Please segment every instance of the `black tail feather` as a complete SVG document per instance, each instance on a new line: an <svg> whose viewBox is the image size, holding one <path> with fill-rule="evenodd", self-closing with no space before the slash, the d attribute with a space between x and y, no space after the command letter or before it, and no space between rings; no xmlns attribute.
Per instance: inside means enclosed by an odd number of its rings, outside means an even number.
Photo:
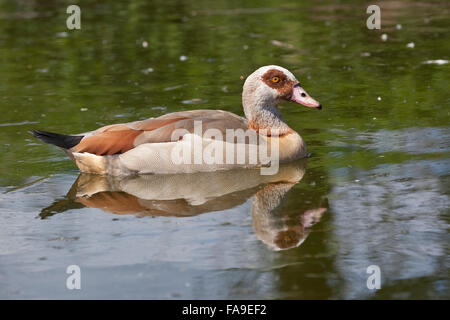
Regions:
<svg viewBox="0 0 450 320"><path fill-rule="evenodd" d="M66 135L49 132L37 130L31 130L30 133L36 138L42 141L47 143L52 144L65 149L69 149L75 146L80 142L83 137L84 136L76 136Z"/></svg>

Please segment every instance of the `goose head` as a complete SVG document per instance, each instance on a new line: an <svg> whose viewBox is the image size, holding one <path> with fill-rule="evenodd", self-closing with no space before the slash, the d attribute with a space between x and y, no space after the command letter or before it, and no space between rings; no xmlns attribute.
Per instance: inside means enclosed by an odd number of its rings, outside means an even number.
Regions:
<svg viewBox="0 0 450 320"><path fill-rule="evenodd" d="M303 105L310 108L321 109L321 104L310 96L303 88L300 83L290 71L282 67L274 65L270 65L261 67L248 76L244 84L242 97L244 110L247 119L252 123L265 122L269 126L275 126L276 122L275 119L269 119L271 115L282 120L281 115L277 107L280 102L284 101L288 101Z"/></svg>

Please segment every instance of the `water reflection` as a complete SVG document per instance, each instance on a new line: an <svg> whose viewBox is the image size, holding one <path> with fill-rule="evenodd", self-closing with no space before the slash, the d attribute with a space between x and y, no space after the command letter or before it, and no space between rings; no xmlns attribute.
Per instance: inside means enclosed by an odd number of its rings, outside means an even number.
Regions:
<svg viewBox="0 0 450 320"><path fill-rule="evenodd" d="M279 210L287 193L303 178L306 167L306 159L282 166L276 175L267 176L261 175L259 169L235 170L212 172L202 172L190 174L150 175L120 177L80 174L72 186L65 199L56 201L51 205L40 212L39 216L43 219L65 211L84 207L97 208L117 215L156 216L187 217L215 211L230 209L242 204L252 197L252 217L254 230L258 238L272 250L282 250L297 247L304 242L314 224L318 222L327 209L323 207L287 212L283 210Z"/></svg>

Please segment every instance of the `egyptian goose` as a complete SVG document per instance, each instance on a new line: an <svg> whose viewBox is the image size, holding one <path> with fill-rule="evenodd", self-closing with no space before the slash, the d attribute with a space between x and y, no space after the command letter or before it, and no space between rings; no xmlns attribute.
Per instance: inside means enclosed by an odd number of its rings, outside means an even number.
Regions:
<svg viewBox="0 0 450 320"><path fill-rule="evenodd" d="M244 142L248 153L243 161L217 161L213 163L197 157L194 149L193 162L174 160L174 154L187 146L193 147L200 139L201 147L216 147L219 142L221 148L237 147L243 142L224 140L229 129L255 133L258 137L258 146L262 141L267 145L277 142L277 160L282 163L306 157L306 146L299 134L289 127L284 120L277 106L282 101L291 101L308 107L321 109L321 105L306 93L292 73L286 69L275 65L260 67L249 76L244 83L242 97L243 107L246 119L226 111L216 110L197 110L176 112L145 120L121 124L108 125L87 133L72 135L65 135L36 130L30 132L38 139L62 148L75 163L82 172L102 174L120 175L156 173L186 173L204 171L215 171L223 169L256 167L266 165L258 156L256 163L249 160L251 142ZM204 136L208 130L215 132L214 138ZM200 132L195 129L201 124Z"/></svg>

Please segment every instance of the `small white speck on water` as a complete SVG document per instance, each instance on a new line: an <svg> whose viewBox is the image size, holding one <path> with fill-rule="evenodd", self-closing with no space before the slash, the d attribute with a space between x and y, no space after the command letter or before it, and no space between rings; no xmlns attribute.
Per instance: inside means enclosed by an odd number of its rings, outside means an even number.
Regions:
<svg viewBox="0 0 450 320"><path fill-rule="evenodd" d="M149 47L148 46L148 42L147 41L143 41L142 43L142 47L145 48Z"/></svg>
<svg viewBox="0 0 450 320"><path fill-rule="evenodd" d="M56 33L56 37L63 38L67 37L68 35L68 33L66 32L58 32L60 33Z"/></svg>
<svg viewBox="0 0 450 320"><path fill-rule="evenodd" d="M362 52L360 55L363 57L370 57L371 55L371 53L369 52Z"/></svg>
<svg viewBox="0 0 450 320"><path fill-rule="evenodd" d="M356 182L360 182L360 180L356 179L357 180L353 180Z"/></svg>
<svg viewBox="0 0 450 320"><path fill-rule="evenodd" d="M179 60L181 61L185 61L189 58L187 56L183 55L179 57Z"/></svg>
<svg viewBox="0 0 450 320"><path fill-rule="evenodd" d="M170 91L178 89L186 85L187 84L182 84L178 85L169 87L163 88L163 91Z"/></svg>
<svg viewBox="0 0 450 320"><path fill-rule="evenodd" d="M147 74L154 72L154 69L150 67L142 70L141 71L142 73Z"/></svg>
<svg viewBox="0 0 450 320"><path fill-rule="evenodd" d="M83 108L85 107L81 108L79 108L81 109L79 110L83 112L88 110L88 108Z"/></svg>
<svg viewBox="0 0 450 320"><path fill-rule="evenodd" d="M381 37L382 42L383 41L387 41L388 37L388 35L386 34L382 34Z"/></svg>
<svg viewBox="0 0 450 320"><path fill-rule="evenodd" d="M164 112L168 109L166 107L162 106L157 106L150 108L153 110L159 110Z"/></svg>
<svg viewBox="0 0 450 320"><path fill-rule="evenodd" d="M408 48L414 48L415 46L414 42L411 42L406 45Z"/></svg>
<svg viewBox="0 0 450 320"><path fill-rule="evenodd" d="M397 30L401 30L402 29L402 25L401 24L397 24L396 27Z"/></svg>
<svg viewBox="0 0 450 320"><path fill-rule="evenodd" d="M185 104L194 104L203 103L207 101L205 100L204 100L197 98L192 98L194 99L183 100L182 103Z"/></svg>
<svg viewBox="0 0 450 320"><path fill-rule="evenodd" d="M379 95L377 98L378 101L381 101L382 99Z"/></svg>
<svg viewBox="0 0 450 320"><path fill-rule="evenodd" d="M444 59L438 59L436 60L428 60L421 63L424 64L430 64L443 65L449 63L449 61Z"/></svg>
<svg viewBox="0 0 450 320"><path fill-rule="evenodd" d="M249 46L248 45L244 45L243 48L244 50L248 50L249 48Z"/></svg>
<svg viewBox="0 0 450 320"><path fill-rule="evenodd" d="M376 120L378 118L374 117L373 116L373 120Z"/></svg>

